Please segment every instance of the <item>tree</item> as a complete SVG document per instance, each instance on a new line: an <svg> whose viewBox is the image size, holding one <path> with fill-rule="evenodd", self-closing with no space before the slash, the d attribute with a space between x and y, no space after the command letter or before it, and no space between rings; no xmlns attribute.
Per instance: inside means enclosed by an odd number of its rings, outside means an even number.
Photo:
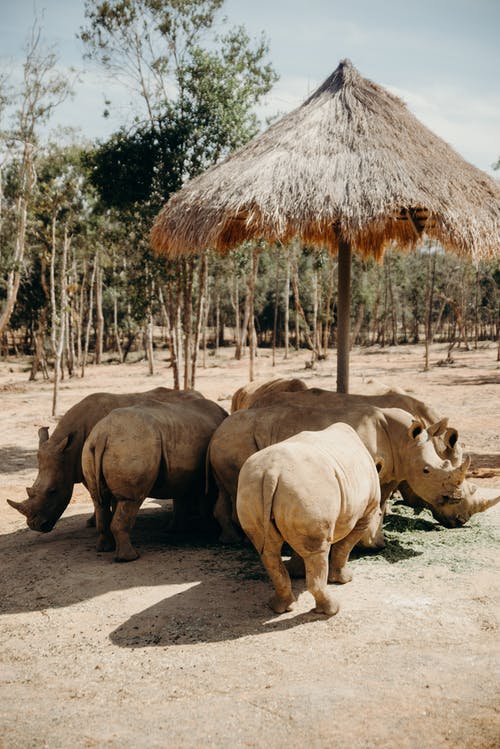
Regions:
<svg viewBox="0 0 500 749"><path fill-rule="evenodd" d="M53 111L70 94L70 87L65 77L57 71L57 58L53 50L43 50L41 38L42 30L38 20L35 20L26 47L26 56L23 68L23 82L20 90L12 99L16 109L12 128L3 134L1 138L2 148L8 150L8 158L15 162L18 173L18 192L13 209L14 231L2 306L0 313L0 339L6 329L15 306L22 274L22 268L25 252L28 211L36 179L36 167L38 151L38 136L41 125L48 121Z"/></svg>
<svg viewBox="0 0 500 749"><path fill-rule="evenodd" d="M123 128L90 156L94 183L106 203L140 216L141 237L140 246L143 255L147 253L149 227L153 217L171 194L180 188L185 180L194 176L248 140L259 129L253 108L272 85L276 76L270 64L264 62L269 47L263 37L254 45L242 27L219 36L214 33L210 48L201 46L201 37L214 30L216 17L223 0L117 0L110 2L86 1L85 11L88 25L80 34L90 56L100 62L111 75L137 94L143 105L132 127ZM173 366L178 368L182 349L184 358L184 387L192 387L194 382L200 322L206 288L207 268L204 259L179 265L163 296L172 307L166 318L183 320L184 344L170 355ZM174 371L174 382L179 382L178 372ZM178 339L170 335L172 345Z"/></svg>

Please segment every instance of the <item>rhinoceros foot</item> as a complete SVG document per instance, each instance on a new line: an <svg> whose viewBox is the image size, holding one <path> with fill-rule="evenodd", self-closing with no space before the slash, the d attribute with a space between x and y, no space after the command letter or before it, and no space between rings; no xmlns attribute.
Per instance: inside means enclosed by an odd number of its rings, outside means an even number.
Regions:
<svg viewBox="0 0 500 749"><path fill-rule="evenodd" d="M272 610L276 613L281 614L292 610L294 604L296 600L294 596L292 595L289 597L284 598L276 595L270 599L269 604Z"/></svg>
<svg viewBox="0 0 500 749"><path fill-rule="evenodd" d="M96 545L96 550L99 552L110 552L115 550L115 541L113 537L106 536L101 534L98 538Z"/></svg>
<svg viewBox="0 0 500 749"><path fill-rule="evenodd" d="M134 561L140 557L139 552L130 544L123 544L117 548L117 553L115 557L115 561L121 563Z"/></svg>
<svg viewBox="0 0 500 749"><path fill-rule="evenodd" d="M328 616L334 616L339 610L340 606L338 602L331 594L327 593L320 602L317 598L316 601L316 607L313 609L314 613L321 614Z"/></svg>
<svg viewBox="0 0 500 749"><path fill-rule="evenodd" d="M348 566L344 566L343 568L338 569L330 569L328 576L328 582L331 583L344 584L349 582L352 580L353 574Z"/></svg>
<svg viewBox="0 0 500 749"><path fill-rule="evenodd" d="M223 544L232 545L241 544L243 539L242 535L237 530L234 526L232 527L227 527L223 528L220 534L219 538L219 542Z"/></svg>

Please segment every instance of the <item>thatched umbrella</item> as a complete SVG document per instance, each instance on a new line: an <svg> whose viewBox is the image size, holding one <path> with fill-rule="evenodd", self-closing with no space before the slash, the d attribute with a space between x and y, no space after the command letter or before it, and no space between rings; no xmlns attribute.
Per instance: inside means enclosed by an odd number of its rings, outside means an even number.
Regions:
<svg viewBox="0 0 500 749"><path fill-rule="evenodd" d="M448 249L476 260L500 251L500 187L493 179L464 160L449 146L418 121L401 100L373 82L363 78L348 60L343 60L332 75L302 104L228 158L188 183L171 198L159 214L152 229L151 241L155 251L176 257L212 248L224 253L245 240L259 238L284 244L296 236L308 245L326 246L332 253L339 252L338 333L337 390L348 392L350 270L352 249L364 257L381 258L385 247L393 241L400 247L413 248L425 233Z"/></svg>

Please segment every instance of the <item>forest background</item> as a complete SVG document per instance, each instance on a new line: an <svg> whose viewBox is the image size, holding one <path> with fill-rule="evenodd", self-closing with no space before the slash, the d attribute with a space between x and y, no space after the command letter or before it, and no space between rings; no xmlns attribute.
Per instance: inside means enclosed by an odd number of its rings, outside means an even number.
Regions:
<svg viewBox="0 0 500 749"><path fill-rule="evenodd" d="M44 45L42 21L36 18L27 33L23 83L16 88L7 74L0 78L0 355L31 355L30 376L54 379L53 414L56 410L59 381L66 376L85 375L86 365L144 356L153 374L156 348L168 349L174 387L195 387L197 366L221 346L234 345L236 358L243 356L250 335L262 347L283 348L285 358L291 346L311 349L311 367L318 358L326 357L336 341L336 260L323 249L293 244L288 248L260 245L258 267L251 266L252 246L239 246L223 258L207 251L200 257L175 261L159 258L150 250L148 236L153 219L166 200L189 179L235 150L263 128L255 109L277 80L265 36L252 40L243 26L231 28L219 18L224 0L120 0L113 2L86 1L84 27L76 29L88 59L100 64L104 73L129 91L134 114L106 140L89 141L72 131L50 131L47 126L56 110L71 94L73 83L58 67L57 51ZM354 257L351 311L353 345L389 346L426 341L424 366L428 367L431 341L448 342L448 363L456 345L477 347L480 340L498 340L500 357L500 257L477 265L444 253L438 244L424 243L409 255L391 247L380 264ZM250 320L251 273L256 283L255 314Z"/></svg>

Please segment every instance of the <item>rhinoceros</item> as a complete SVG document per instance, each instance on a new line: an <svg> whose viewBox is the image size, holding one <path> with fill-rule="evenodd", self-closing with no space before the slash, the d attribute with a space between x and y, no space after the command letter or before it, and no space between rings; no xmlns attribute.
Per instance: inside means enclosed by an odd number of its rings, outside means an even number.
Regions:
<svg viewBox="0 0 500 749"><path fill-rule="evenodd" d="M94 503L98 534L97 549L102 552L116 548L115 560L123 562L135 560L140 555L130 542L130 533L141 505L145 498L174 499L174 518L181 513L186 517L195 500L203 521L209 517L204 504L206 484L205 470L207 449L211 436L227 415L226 411L210 400L200 397L174 402L159 402L115 409L95 425L85 443L82 454L82 471ZM210 516L213 507L209 504Z"/></svg>
<svg viewBox="0 0 500 749"><path fill-rule="evenodd" d="M282 544L286 541L304 561L307 588L316 600L315 612L333 616L340 606L327 587L327 582L345 583L353 578L347 564L352 548L366 532L376 532L381 516L379 479L373 459L355 431L345 423L338 423L316 432L305 431L251 455L242 466L239 476L236 506L241 526L257 550L275 588L275 595L269 603L276 614L290 610L295 600L289 575L281 559Z"/></svg>
<svg viewBox="0 0 500 749"><path fill-rule="evenodd" d="M458 433L456 429L448 426L444 419L431 406L408 394L401 391L389 390L383 393L372 395L339 393L319 388L306 388L300 392L283 388L281 391L262 391L252 402L249 407L257 408L275 404L301 405L316 407L332 406L348 410L354 405L358 407L365 405L374 406L381 408L398 408L408 412L420 420L427 427L442 421L445 428L434 439L435 446L438 453L443 459L450 460L455 467L463 463L463 455L461 446L458 441Z"/></svg>
<svg viewBox="0 0 500 749"><path fill-rule="evenodd" d="M303 392L268 392L255 399L251 407L258 408L277 403L295 405L343 408L347 413L353 406L360 407L367 405L383 408L399 408L410 413L428 427L441 421L444 428L435 433L433 440L438 455L445 460L449 460L453 466L457 467L463 463L463 451L458 439L457 429L447 426L447 420L443 419L431 406L404 392L389 390L381 394L372 395L352 394L344 394L318 388L311 388ZM406 504L419 507L422 503L428 507L439 522L449 527L462 524L459 519L464 516L463 510L470 503L475 504L474 495L476 487L468 482L464 486L464 506L449 504L440 508L428 504L411 489L407 482L403 480L398 488Z"/></svg>
<svg viewBox="0 0 500 749"><path fill-rule="evenodd" d="M276 378L262 383L256 382L250 382L236 390L232 397L231 408L231 413L251 407L256 402L279 393L305 391L308 387L306 383L299 379Z"/></svg>
<svg viewBox="0 0 500 749"><path fill-rule="evenodd" d="M466 522L472 513L482 511L500 500L500 496L481 496L479 489L473 497L464 496L464 480L468 465L467 459L460 466L453 466L449 460L442 459L436 452L433 439L446 428L442 421L425 428L422 422L401 409L382 409L364 404L353 404L347 411L341 402L336 406L323 404L319 407L279 404L239 411L228 417L215 432L209 445L208 456L219 490L214 513L222 529L221 540L225 542L235 541L237 537L233 521L237 521L234 510L238 475L242 465L251 454L305 430L316 431L340 421L348 423L355 429L373 458L380 466L382 507L396 486L406 479L414 491L430 505L444 513L448 505L460 509L459 522ZM384 545L381 532L374 546Z"/></svg>
<svg viewBox="0 0 500 749"><path fill-rule="evenodd" d="M151 390L140 393L117 394L107 393L95 393L86 397L70 408L62 417L50 437L48 427L41 427L38 431L39 440L38 455L38 474L32 486L27 488L28 499L22 502L7 500L10 505L26 516L27 525L33 530L44 532L50 532L70 502L74 485L84 481L81 465L81 455L84 443L95 424L115 408L156 401L185 399L204 396L194 391L177 391L162 386Z"/></svg>

